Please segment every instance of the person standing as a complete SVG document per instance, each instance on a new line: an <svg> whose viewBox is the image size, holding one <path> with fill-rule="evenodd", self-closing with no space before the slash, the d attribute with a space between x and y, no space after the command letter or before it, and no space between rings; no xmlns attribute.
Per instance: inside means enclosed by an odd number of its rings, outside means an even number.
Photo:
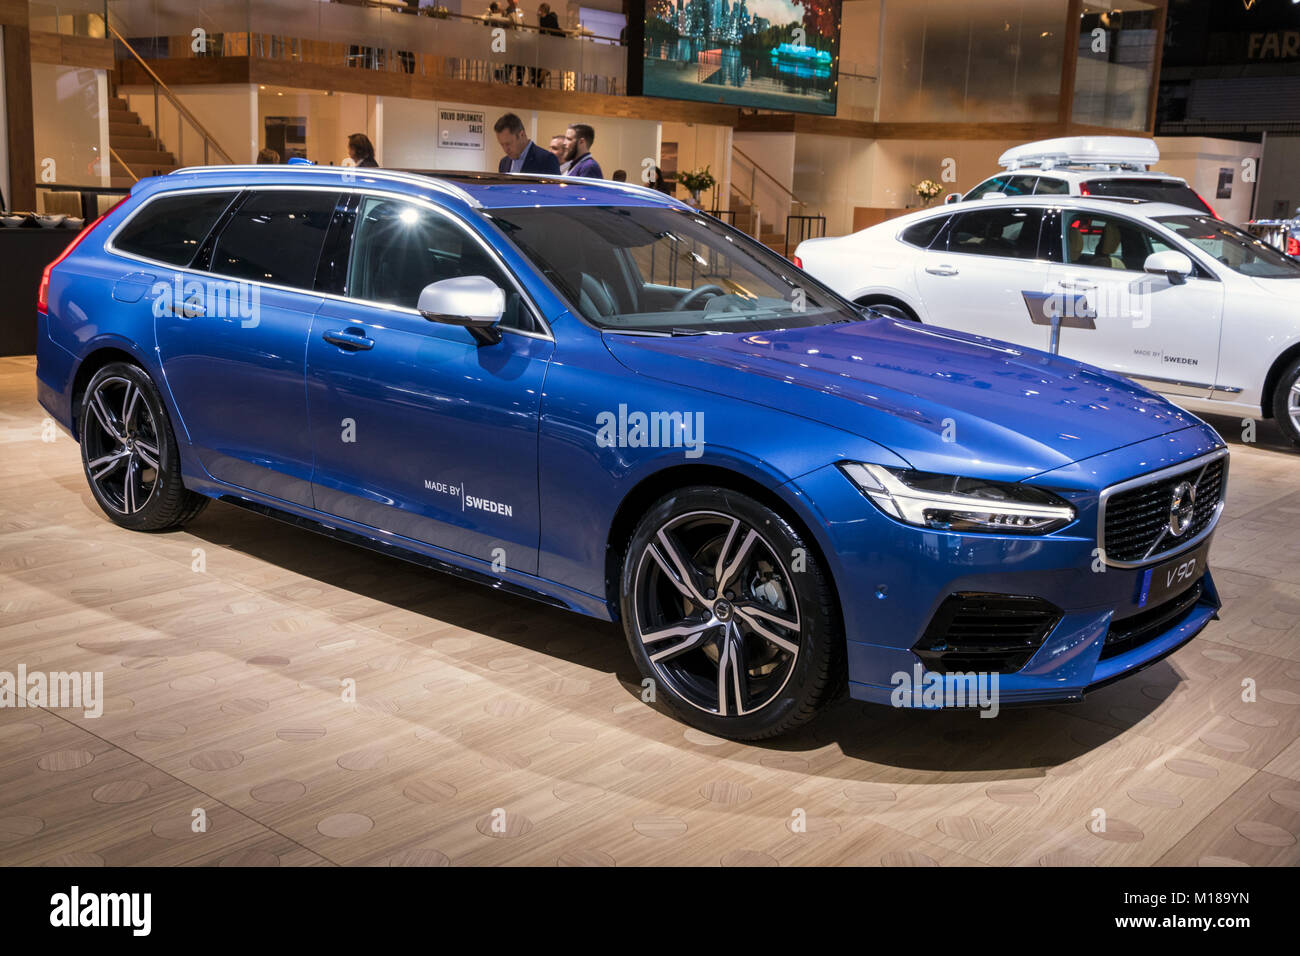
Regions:
<svg viewBox="0 0 1300 956"><path fill-rule="evenodd" d="M568 149L564 134L562 133L553 135L550 142L549 150L555 157L559 166L561 173L566 172L569 165L566 158Z"/></svg>
<svg viewBox="0 0 1300 956"><path fill-rule="evenodd" d="M570 163L566 175L589 178L604 178L602 170L590 152L595 133L592 126L585 124L573 124L566 130L565 139L567 148L566 159Z"/></svg>
<svg viewBox="0 0 1300 956"><path fill-rule="evenodd" d="M498 173L523 173L556 174L560 172L559 163L555 155L530 141L521 119L515 113L506 113L495 122L494 129L500 146L505 154L499 162Z"/></svg>
<svg viewBox="0 0 1300 956"><path fill-rule="evenodd" d="M563 37L564 33L559 24L558 17L552 10L548 3L541 3L538 8L538 24L540 33L544 35Z"/></svg>
<svg viewBox="0 0 1300 956"><path fill-rule="evenodd" d="M379 167L375 157L373 144L365 133L354 133L349 136L347 142L347 148L349 156L357 167Z"/></svg>

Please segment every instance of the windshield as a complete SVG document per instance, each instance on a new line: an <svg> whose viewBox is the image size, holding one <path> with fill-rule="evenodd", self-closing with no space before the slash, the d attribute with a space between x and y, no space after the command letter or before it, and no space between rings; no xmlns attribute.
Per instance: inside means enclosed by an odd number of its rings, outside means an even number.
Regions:
<svg viewBox="0 0 1300 956"><path fill-rule="evenodd" d="M1158 222L1229 268L1244 275L1262 278L1300 278L1300 265L1270 245L1225 222L1205 216L1188 215L1155 218Z"/></svg>
<svg viewBox="0 0 1300 956"><path fill-rule="evenodd" d="M707 214L659 206L557 206L499 209L487 216L557 288L587 321L601 329L684 334L765 330L859 320L863 315L814 282L786 260Z"/></svg>

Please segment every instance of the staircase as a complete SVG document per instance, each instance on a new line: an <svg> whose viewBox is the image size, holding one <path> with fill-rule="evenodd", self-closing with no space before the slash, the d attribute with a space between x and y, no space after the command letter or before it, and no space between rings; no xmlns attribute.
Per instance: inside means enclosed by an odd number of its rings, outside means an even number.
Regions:
<svg viewBox="0 0 1300 956"><path fill-rule="evenodd" d="M179 167L175 157L165 149L148 126L144 125L138 115L131 111L126 100L113 95L108 101L109 119L109 145L127 168L113 158L111 165L111 186L121 188L129 188L137 178L165 174Z"/></svg>
<svg viewBox="0 0 1300 956"><path fill-rule="evenodd" d="M785 235L776 231L774 223L763 221L754 208L733 185L730 191L730 208L735 212L734 225L743 232L756 238L769 248L781 254L785 254ZM754 228L757 219L758 229Z"/></svg>

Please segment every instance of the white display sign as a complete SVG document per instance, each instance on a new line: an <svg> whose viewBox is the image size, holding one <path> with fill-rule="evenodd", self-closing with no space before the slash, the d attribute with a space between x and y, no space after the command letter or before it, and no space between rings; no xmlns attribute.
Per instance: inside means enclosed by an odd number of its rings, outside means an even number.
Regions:
<svg viewBox="0 0 1300 956"><path fill-rule="evenodd" d="M485 113L481 112L446 109L439 109L439 138L438 145L443 148L484 150L485 146L484 141Z"/></svg>

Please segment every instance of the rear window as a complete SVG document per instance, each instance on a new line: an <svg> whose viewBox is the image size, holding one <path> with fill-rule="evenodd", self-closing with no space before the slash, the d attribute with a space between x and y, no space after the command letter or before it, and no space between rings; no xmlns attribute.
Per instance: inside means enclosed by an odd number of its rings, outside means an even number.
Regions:
<svg viewBox="0 0 1300 956"><path fill-rule="evenodd" d="M1156 179L1117 178L1089 180L1083 184L1086 195L1109 196L1171 203L1214 215L1213 211L1189 186L1178 180Z"/></svg>
<svg viewBox="0 0 1300 956"><path fill-rule="evenodd" d="M1042 209L999 206L964 213L957 216L948 234L948 251L1009 258L1032 259L1037 258L1039 233L1042 217Z"/></svg>
<svg viewBox="0 0 1300 956"><path fill-rule="evenodd" d="M212 193L189 193L159 198L145 204L127 223L113 240L114 247L120 251L175 266L188 266L214 224L235 197L235 191Z"/></svg>
<svg viewBox="0 0 1300 956"><path fill-rule="evenodd" d="M219 236L212 254L211 271L223 275L303 289L313 288L319 256L335 206L338 194L332 191L255 191L236 211Z"/></svg>

